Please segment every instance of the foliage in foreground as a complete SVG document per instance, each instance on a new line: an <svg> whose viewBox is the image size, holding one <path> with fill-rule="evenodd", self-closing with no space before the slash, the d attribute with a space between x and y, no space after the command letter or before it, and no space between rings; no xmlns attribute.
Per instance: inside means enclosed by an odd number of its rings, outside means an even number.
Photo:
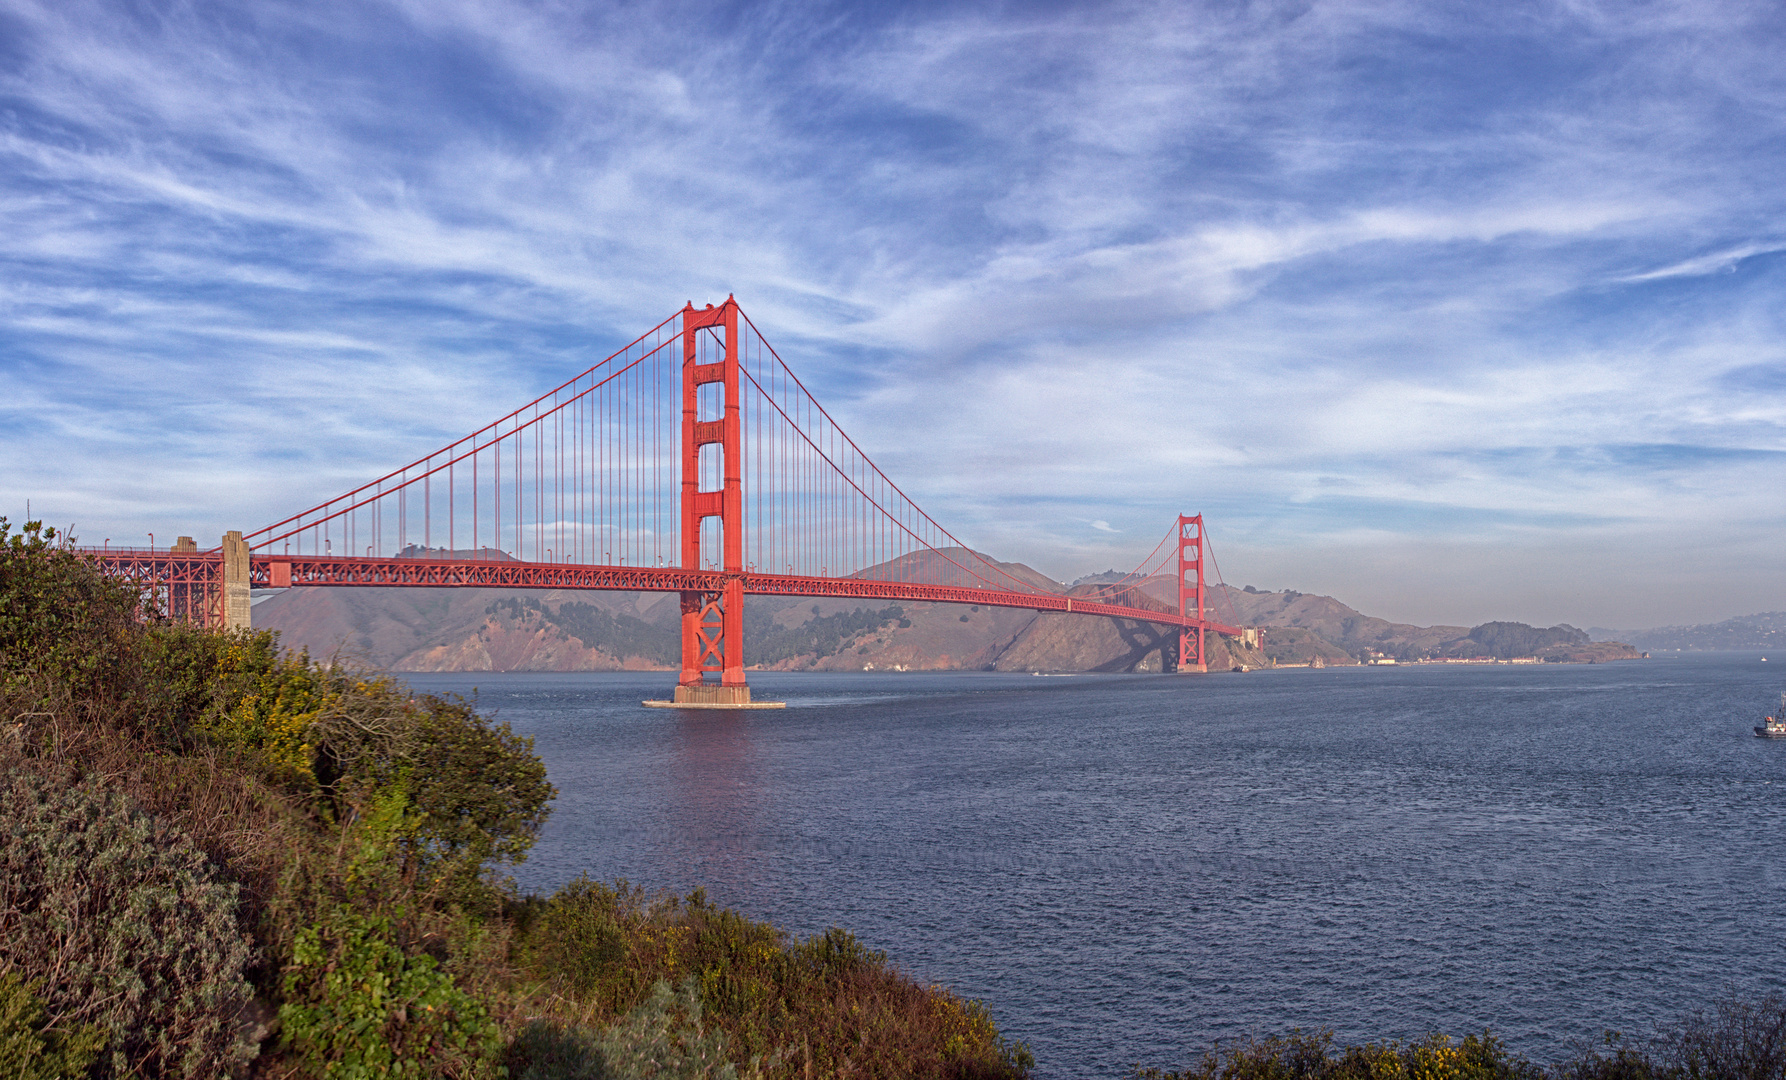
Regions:
<svg viewBox="0 0 1786 1080"><path fill-rule="evenodd" d="M621 1077L647 1076L660 1080L739 1080L739 1067L726 1058L726 1033L705 1026L700 996L691 978L677 991L660 979L642 1003L604 1030L534 1021L525 1028L510 1049L511 1075L519 1080L614 1080ZM744 1076L754 1078L763 1076L761 1061L753 1060Z"/></svg>
<svg viewBox="0 0 1786 1080"><path fill-rule="evenodd" d="M1775 992L1759 1000L1747 1000L1728 994L1707 1009L1697 1010L1678 1023L1661 1028L1649 1039L1633 1040L1609 1031L1599 1047L1588 1048L1556 1070L1560 1080L1780 1080L1786 1077L1786 998Z"/></svg>
<svg viewBox="0 0 1786 1080"><path fill-rule="evenodd" d="M1508 1052L1490 1033L1454 1041L1436 1033L1410 1045L1393 1042L1341 1047L1330 1032L1293 1032L1286 1036L1247 1040L1206 1053L1196 1064L1179 1072L1136 1066L1134 1080L1786 1080L1786 999L1776 993L1755 1001L1731 995L1673 1025L1661 1027L1648 1039L1631 1039L1609 1031L1598 1045L1579 1049L1573 1056L1546 1069Z"/></svg>
<svg viewBox="0 0 1786 1080"><path fill-rule="evenodd" d="M84 1075L104 1044L105 1034L92 1025L58 1029L46 1021L43 1002L16 972L0 972L0 1076L23 1080L53 1080Z"/></svg>
<svg viewBox="0 0 1786 1080"><path fill-rule="evenodd" d="M1471 1035L1455 1042L1437 1033L1414 1043L1385 1042L1343 1047L1336 1044L1332 1031L1313 1032L1293 1031L1290 1035L1248 1040L1207 1053L1196 1065L1181 1071L1136 1067L1135 1080L1539 1080L1543 1073L1522 1058L1509 1054L1491 1034Z"/></svg>
<svg viewBox="0 0 1786 1080"><path fill-rule="evenodd" d="M415 694L389 676L281 652L271 633L213 633L154 618L154 598L104 576L37 522L16 533L0 518L0 961L0 1076L357 1078L418 1076L650 1078L818 1075L1016 1077L1027 1072L1027 1055L1002 1041L981 1006L903 977L841 930L802 944L693 896L686 903L580 882L550 898L517 897L500 871L524 859L555 794L530 743L460 701Z"/></svg>
<svg viewBox="0 0 1786 1080"><path fill-rule="evenodd" d="M105 1052L94 1066L95 1076L126 1076L139 1069L154 1075L205 1077L223 1074L250 1055L237 1039L231 1020L251 996L244 974L251 944L236 924L236 886L219 880L213 867L183 834L130 808L122 797L90 783L55 791L29 774L16 774L0 784L0 955L41 981L43 999L60 1026L93 1027L105 1034Z"/></svg>
<svg viewBox="0 0 1786 1080"><path fill-rule="evenodd" d="M341 907L298 933L283 990L287 999L280 1012L286 1042L304 1062L326 1075L352 1080L375 1077L482 1077L494 1074L493 1062L504 1044L501 1028L477 999L463 990L428 954L409 955L397 944L390 921Z"/></svg>
<svg viewBox="0 0 1786 1080"><path fill-rule="evenodd" d="M819 1075L874 1077L999 1077L1024 1075L1034 1064L1025 1047L1002 1040L984 1007L937 987L923 987L889 968L885 955L868 949L847 932L835 928L798 944L772 926L711 905L699 890L683 901L672 896L652 897L621 882L614 888L582 878L547 900L529 902L516 911L522 930L519 952L531 969L550 976L548 1000L577 1001L575 1009L557 1011L559 1020L599 1028L640 1007L659 985L694 985L712 1026L724 1033L735 1061L767 1063L764 1068L813 1069Z"/></svg>

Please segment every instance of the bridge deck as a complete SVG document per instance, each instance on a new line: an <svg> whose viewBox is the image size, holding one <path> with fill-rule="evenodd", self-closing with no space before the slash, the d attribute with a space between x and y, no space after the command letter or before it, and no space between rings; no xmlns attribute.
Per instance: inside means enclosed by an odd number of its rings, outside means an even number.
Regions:
<svg viewBox="0 0 1786 1080"><path fill-rule="evenodd" d="M717 571L495 560L393 559L354 557L260 555L250 556L250 583L255 588L298 586L361 587L463 587L606 590L651 592L718 591L731 575ZM1239 636L1242 629L1213 621L1134 606L1095 601L1056 593L1026 592L849 577L821 577L745 572L741 575L745 594L958 603L1123 618ZM85 551L99 558L110 573L149 582L189 580L203 574L204 564L215 561L221 578L221 552L177 552L115 549Z"/></svg>

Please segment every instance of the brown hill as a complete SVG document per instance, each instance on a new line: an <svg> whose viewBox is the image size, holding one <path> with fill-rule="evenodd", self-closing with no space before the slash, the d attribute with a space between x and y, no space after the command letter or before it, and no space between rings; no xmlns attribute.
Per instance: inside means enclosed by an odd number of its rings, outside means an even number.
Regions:
<svg viewBox="0 0 1786 1080"><path fill-rule="evenodd" d="M296 588L259 599L254 608L255 626L281 631L283 643L323 656L339 652L393 669L419 671L672 669L678 660L677 601L674 595L557 590ZM777 670L937 670L1162 671L1176 665L1176 633L1145 621L1035 612L1012 608L934 603L878 605L851 599L751 597L746 602L746 665ZM1029 567L955 549L945 558L884 564L862 572L862 578L963 578L962 566L984 574L986 564L1039 591L1060 592L1066 588ZM1265 657L1253 650L1227 649L1211 638L1211 669L1265 665ZM1119 601L1162 612L1168 607L1136 591Z"/></svg>
<svg viewBox="0 0 1786 1080"><path fill-rule="evenodd" d="M1139 620L1087 617L1062 613L1045 613L1035 616L993 665L998 670L1036 670L1154 672L1173 670L1176 666L1179 634L1176 628ZM1160 612L1170 612L1173 608L1140 587L1113 593L1109 584L1085 583L1070 589L1068 593ZM1206 637L1209 670L1226 670L1236 666L1264 667L1265 656L1216 635Z"/></svg>
<svg viewBox="0 0 1786 1080"><path fill-rule="evenodd" d="M852 577L869 580L917 581L930 584L966 587L1017 588L1027 587L1038 591L1058 594L1067 591L1066 586L1021 563L1003 562L983 553L960 547L951 547L903 556L856 572Z"/></svg>
<svg viewBox="0 0 1786 1080"><path fill-rule="evenodd" d="M1267 627L1266 652L1276 663L1305 662L1318 655L1325 663L1357 663L1367 654L1374 652L1406 661L1434 655L1445 643L1467 635L1468 627L1400 624L1362 614L1332 597L1288 591L1269 593L1218 586L1216 602L1233 609L1243 624Z"/></svg>
<svg viewBox="0 0 1786 1080"><path fill-rule="evenodd" d="M1266 627L1265 651L1274 663L1306 663L1318 658L1325 664L1354 664L1377 656L1402 661L1528 656L1559 662L1598 662L1639 657L1640 653L1628 645L1616 642L1590 643L1586 634L1566 626L1538 630L1525 626L1524 640L1495 646L1477 639L1488 627L1524 625L1492 623L1474 628L1445 625L1423 627L1366 616L1331 597L1292 591L1268 592L1222 585L1211 589L1210 607L1244 625Z"/></svg>
<svg viewBox="0 0 1786 1080"><path fill-rule="evenodd" d="M674 662L676 601L674 595L564 590L373 588L293 588L257 600L252 610L255 627L280 631L282 644L324 658L338 653L394 670L419 671L540 670L565 671L668 667ZM592 632L591 624L608 632Z"/></svg>
<svg viewBox="0 0 1786 1080"><path fill-rule="evenodd" d="M279 630L286 645L324 657L339 651L391 669L416 671L673 669L679 660L678 602L674 595L563 590L297 588L260 598L253 609L256 626ZM833 598L752 597L746 601L746 666L778 670L959 670L1144 672L1176 669L1177 632L1146 621L942 603L896 604ZM1530 646L1530 654L1557 661L1592 662L1638 656L1627 644L1592 642L1569 626L1537 630L1517 624L1421 627L1365 616L1330 596L1215 586L1206 594L1209 617L1228 624L1266 628L1262 651L1214 634L1207 640L1209 670L1294 663L1355 664L1378 656L1400 660L1487 657ZM1164 613L1177 599L1169 575L1134 583L1111 573L1068 589L1031 568L955 548L946 555L896 561L861 572L865 578L964 580L963 566L987 575L987 566L1041 591L1100 598ZM1490 641L1483 632L1495 627L1512 628Z"/></svg>

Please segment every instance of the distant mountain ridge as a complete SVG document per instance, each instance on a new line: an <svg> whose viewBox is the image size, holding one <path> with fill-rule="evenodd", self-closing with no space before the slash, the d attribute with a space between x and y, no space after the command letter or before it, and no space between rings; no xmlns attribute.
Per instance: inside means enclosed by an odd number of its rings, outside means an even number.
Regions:
<svg viewBox="0 0 1786 1080"><path fill-rule="evenodd" d="M1473 628L1445 625L1424 627L1367 616L1331 597L1293 591L1261 592L1248 585L1239 589L1224 585L1210 589L1210 604L1218 611L1229 610L1240 624L1266 627L1264 652L1275 663L1347 664L1382 658L1405 662L1433 659L1510 659L1530 657L1559 662L1596 662L1637 657L1638 651L1620 642L1593 642L1586 632L1565 624L1543 629L1512 622L1488 622Z"/></svg>
<svg viewBox="0 0 1786 1080"><path fill-rule="evenodd" d="M262 597L253 608L256 627L279 630L286 645L323 656L341 652L396 671L671 670L679 663L679 603L674 594L568 590L297 588ZM959 670L1157 672L1177 668L1177 630L1146 621L973 605L750 596L745 605L746 667L776 670ZM1637 656L1628 644L1589 641L1589 634L1566 625L1540 629L1516 623L1421 627L1367 616L1329 596L1219 585L1208 590L1206 612L1216 622L1266 628L1262 650L1216 634L1207 639L1209 670L1288 664L1346 665L1384 659L1398 660L1538 657L1558 661L1591 662ZM1177 585L1169 574L1138 581L1113 571L1083 577L1070 588L1020 563L1004 563L958 548L943 554L943 569L983 559L1003 574L1043 592L1092 597L1164 613L1175 609ZM910 577L912 566L893 562L862 571L865 578ZM446 553L417 551L409 557L444 557Z"/></svg>
<svg viewBox="0 0 1786 1080"><path fill-rule="evenodd" d="M1774 611L1734 617L1717 623L1663 627L1625 632L1633 644L1640 648L1653 651L1697 651L1786 649L1786 612Z"/></svg>
<svg viewBox="0 0 1786 1080"><path fill-rule="evenodd" d="M297 588L261 597L253 608L255 627L280 631L284 644L322 656L340 653L397 671L671 670L680 662L679 601L674 594L568 590ZM1138 672L1174 670L1178 661L1176 629L1145 621L974 605L888 602L833 598L750 596L745 603L745 660L747 667L777 670L1001 670ZM1020 563L1006 563L960 549L949 549L936 571L960 575L957 565L990 564L1013 580L1047 593L1091 596L1161 613L1172 609L1153 589L1132 586L1120 598L1093 584L1068 587ZM1257 650L1212 635L1207 660L1212 671L1269 663ZM910 577L912 568L898 561L867 569L857 576L867 578ZM444 557L415 551L408 557Z"/></svg>

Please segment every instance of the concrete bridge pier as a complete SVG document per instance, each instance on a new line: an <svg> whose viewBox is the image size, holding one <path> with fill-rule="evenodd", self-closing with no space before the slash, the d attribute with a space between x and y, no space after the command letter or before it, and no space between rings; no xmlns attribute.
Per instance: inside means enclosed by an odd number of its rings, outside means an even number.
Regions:
<svg viewBox="0 0 1786 1080"><path fill-rule="evenodd" d="M249 549L242 532L231 530L222 537L221 544L223 559L222 622L226 630L251 628L250 564Z"/></svg>

